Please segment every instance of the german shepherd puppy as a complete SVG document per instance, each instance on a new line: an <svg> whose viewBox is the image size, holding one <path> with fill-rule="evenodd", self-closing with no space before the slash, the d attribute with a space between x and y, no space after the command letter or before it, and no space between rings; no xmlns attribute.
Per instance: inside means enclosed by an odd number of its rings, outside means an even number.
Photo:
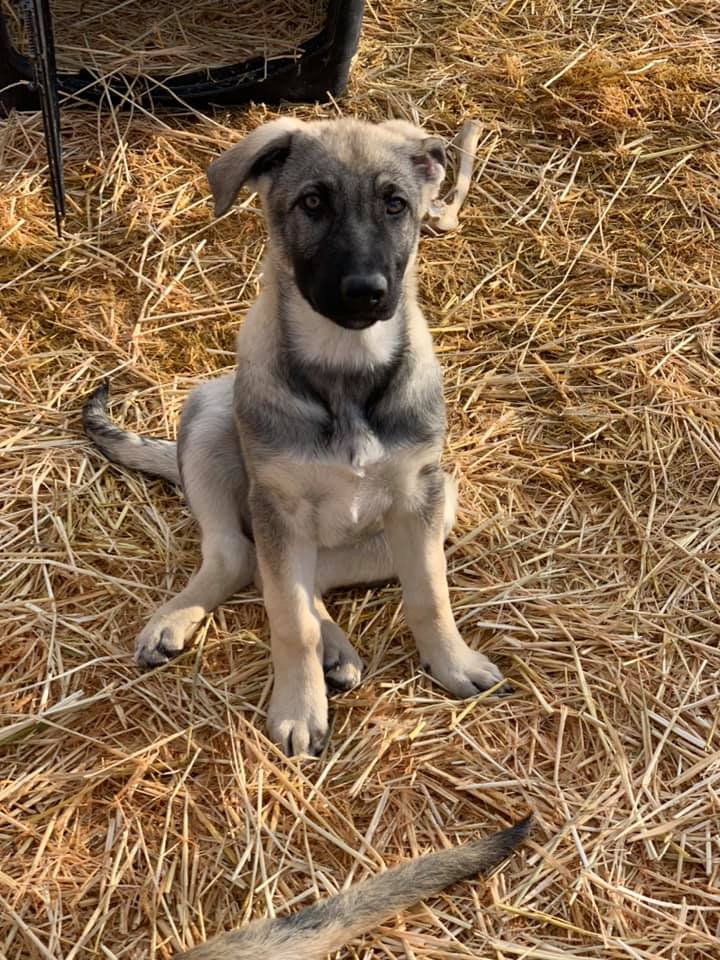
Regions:
<svg viewBox="0 0 720 960"><path fill-rule="evenodd" d="M348 690L360 680L362 661L324 607L323 593L337 586L401 580L406 618L414 635L423 668L454 697L466 698L502 683L502 673L485 655L468 647L458 631L450 605L443 544L455 517L455 485L439 466L446 424L441 373L416 294L415 261L421 225L444 178L444 142L401 120L374 125L350 119L309 122L284 117L261 126L217 158L207 171L217 216L226 213L243 185L259 192L269 233L262 291L239 330L236 374L200 384L190 395L182 413L177 443L138 437L111 424L106 411L107 387L97 390L84 409L85 432L109 460L181 483L202 534L202 564L185 589L158 610L137 638L136 659L143 666L159 665L180 652L206 614L254 579L261 585L270 624L274 685L268 711L269 734L288 754L320 752L328 731L326 684Z"/></svg>

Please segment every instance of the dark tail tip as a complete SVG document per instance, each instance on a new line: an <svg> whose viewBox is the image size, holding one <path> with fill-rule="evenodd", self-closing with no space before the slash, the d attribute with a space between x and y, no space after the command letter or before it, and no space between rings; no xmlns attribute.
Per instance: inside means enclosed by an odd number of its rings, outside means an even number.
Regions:
<svg viewBox="0 0 720 960"><path fill-rule="evenodd" d="M532 811L521 820L512 825L509 829L517 834L518 842L526 837L529 833L532 827L534 819Z"/></svg>
<svg viewBox="0 0 720 960"><path fill-rule="evenodd" d="M96 403L106 406L109 397L110 389L110 382L109 378L105 378L96 388L88 398L87 404Z"/></svg>
<svg viewBox="0 0 720 960"><path fill-rule="evenodd" d="M526 817L507 828L499 832L496 836L496 849L498 858L502 859L510 854L529 834L533 823L533 816L531 812Z"/></svg>
<svg viewBox="0 0 720 960"><path fill-rule="evenodd" d="M95 425L97 424L98 419L105 420L107 415L107 408L109 393L109 380L106 379L91 393L85 402L82 409L82 421L86 432Z"/></svg>
<svg viewBox="0 0 720 960"><path fill-rule="evenodd" d="M103 380L101 384L94 389L83 405L83 419L100 411L105 411L107 408L108 397L110 396L110 380Z"/></svg>

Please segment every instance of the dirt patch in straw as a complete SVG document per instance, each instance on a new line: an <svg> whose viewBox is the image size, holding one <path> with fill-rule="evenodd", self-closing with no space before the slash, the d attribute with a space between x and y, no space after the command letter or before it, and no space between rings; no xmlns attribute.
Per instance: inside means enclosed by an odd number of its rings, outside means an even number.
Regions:
<svg viewBox="0 0 720 960"><path fill-rule="evenodd" d="M459 233L421 242L420 289L445 372L450 418L447 460L459 469L462 507L448 556L452 598L463 633L499 661L517 689L510 699L454 703L420 674L395 587L335 595L329 604L366 659L366 680L358 690L333 700L331 745L318 762L287 762L263 739L263 717L270 687L267 625L255 593L238 595L204 623L196 646L168 668L140 676L131 662L132 639L155 607L186 581L199 557L193 524L179 496L168 486L110 467L81 440L78 414L83 398L102 376L113 376L115 417L137 430L172 436L183 399L196 381L232 367L233 335L256 293L265 233L253 200L218 223L211 220L203 168L227 143L274 113L261 108L209 117L63 111L69 210L66 238L55 239L38 116L4 120L0 148L0 338L3 670L0 787L0 954L14 960L169 957L175 948L258 915L289 910L400 859L487 831L532 808L539 822L530 844L489 881L463 884L377 930L347 951L349 957L716 959L720 910L720 617L720 319L718 305L720 14L716 4L624 4L399 2L371 3L346 109L364 117L414 116L442 135L470 114L482 121L481 163ZM297 108L300 116L333 115L334 109Z"/></svg>

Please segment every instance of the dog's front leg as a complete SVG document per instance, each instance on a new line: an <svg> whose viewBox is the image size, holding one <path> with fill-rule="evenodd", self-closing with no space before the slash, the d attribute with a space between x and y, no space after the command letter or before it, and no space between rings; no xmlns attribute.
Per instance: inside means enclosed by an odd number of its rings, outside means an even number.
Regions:
<svg viewBox="0 0 720 960"><path fill-rule="evenodd" d="M327 736L327 701L322 659L321 625L314 603L314 587L317 552L316 544L298 535L294 523L287 521L281 509L269 495L254 490L250 502L257 558L261 576L263 595L271 630L271 652L274 671L274 683L268 710L268 731L271 738L289 755L308 753L316 755L322 750Z"/></svg>
<svg viewBox="0 0 720 960"><path fill-rule="evenodd" d="M471 697L501 681L503 677L498 668L483 654L469 648L458 631L451 608L446 574L444 516L445 482L440 466L424 468L419 481L421 494L395 504L385 518L385 528L402 587L406 619L414 636L423 667L449 692L459 698Z"/></svg>

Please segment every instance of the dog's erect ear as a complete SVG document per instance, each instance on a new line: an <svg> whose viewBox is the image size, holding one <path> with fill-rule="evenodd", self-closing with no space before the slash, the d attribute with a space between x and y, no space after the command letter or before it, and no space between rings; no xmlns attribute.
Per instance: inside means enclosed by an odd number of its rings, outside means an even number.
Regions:
<svg viewBox="0 0 720 960"><path fill-rule="evenodd" d="M208 168L207 176L214 201L214 213L217 218L228 211L242 186L247 185L254 188L259 179L281 165L289 155L293 133L303 129L303 121L289 117L284 117L269 122L257 128L214 160Z"/></svg>
<svg viewBox="0 0 720 960"><path fill-rule="evenodd" d="M444 179L446 163L445 143L441 138L431 136L422 128L404 120L390 120L380 124L381 128L401 137L407 142L410 149L410 158L416 173L423 183L427 183L437 190Z"/></svg>

